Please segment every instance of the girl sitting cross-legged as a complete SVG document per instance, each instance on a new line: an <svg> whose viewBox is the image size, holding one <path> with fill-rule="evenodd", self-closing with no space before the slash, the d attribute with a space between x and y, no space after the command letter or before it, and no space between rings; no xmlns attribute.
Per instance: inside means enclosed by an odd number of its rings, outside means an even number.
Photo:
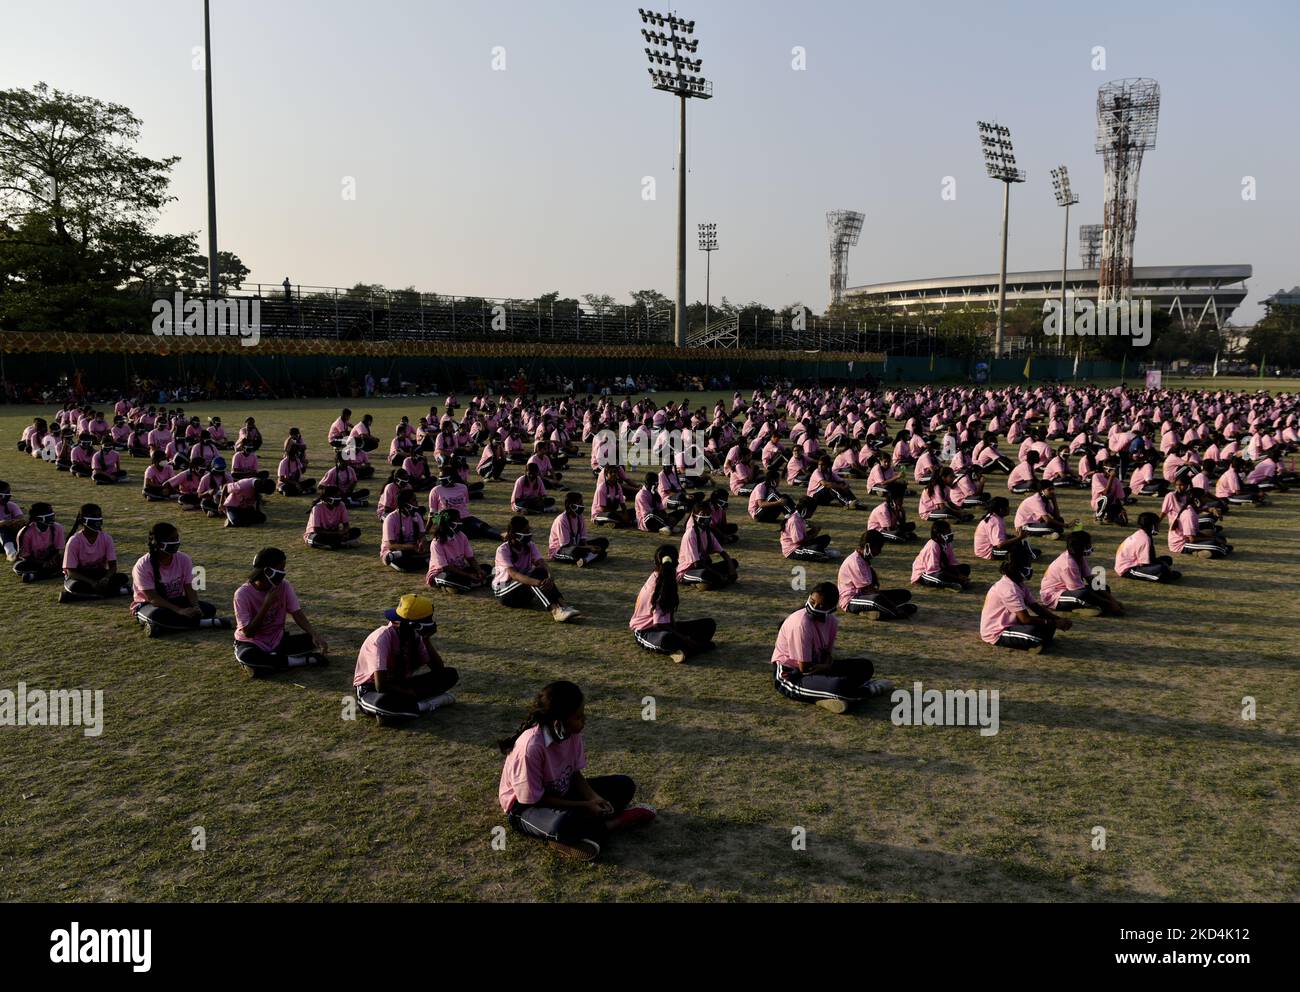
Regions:
<svg viewBox="0 0 1300 992"><path fill-rule="evenodd" d="M1084 531L1075 531L1068 536L1066 549L1047 568L1040 586L1040 598L1047 608L1080 616L1124 616L1124 606L1103 586L1096 588L1088 558L1093 553L1091 535Z"/></svg>
<svg viewBox="0 0 1300 992"><path fill-rule="evenodd" d="M953 546L954 536L951 526L946 520L934 521L931 527L931 536L914 560L911 577L912 584L953 591L962 591L970 587L970 566L958 562Z"/></svg>
<svg viewBox="0 0 1300 992"><path fill-rule="evenodd" d="M674 662L683 663L692 655L713 649L717 625L713 619L677 620L675 615L680 603L676 571L678 561L677 550L671 545L662 545L655 551L654 570L639 591L629 626L638 644L649 651L669 655Z"/></svg>
<svg viewBox="0 0 1300 992"><path fill-rule="evenodd" d="M884 545L884 538L877 532L869 530L861 534L858 549L846 557L840 566L837 578L840 608L851 614L860 615L870 620L905 619L914 615L917 610L909 590L881 590L872 562L880 553Z"/></svg>

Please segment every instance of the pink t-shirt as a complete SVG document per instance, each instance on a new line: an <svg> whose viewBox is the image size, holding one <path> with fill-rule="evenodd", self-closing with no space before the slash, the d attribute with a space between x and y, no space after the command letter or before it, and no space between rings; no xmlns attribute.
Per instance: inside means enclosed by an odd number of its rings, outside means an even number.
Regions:
<svg viewBox="0 0 1300 992"><path fill-rule="evenodd" d="M449 566L464 568L473 556L472 546L464 533L458 532L445 541L434 540L430 545L430 565L428 577L432 578L446 571Z"/></svg>
<svg viewBox="0 0 1300 992"><path fill-rule="evenodd" d="M1014 520L1015 526L1019 528L1044 520L1048 517L1048 510L1044 499L1041 494L1034 494L1025 498L1018 507Z"/></svg>
<svg viewBox="0 0 1300 992"><path fill-rule="evenodd" d="M672 615L653 604L652 599L658 579L658 573L652 573L645 582L637 596L633 614L629 623L630 630L640 631L655 626L663 626L672 622Z"/></svg>
<svg viewBox="0 0 1300 992"><path fill-rule="evenodd" d="M431 661L422 638L416 638L415 656L404 665L400 650L398 626L391 623L377 629L369 635L359 651L354 676L354 688L372 682L375 672L398 673L403 679Z"/></svg>
<svg viewBox="0 0 1300 992"><path fill-rule="evenodd" d="M512 508L517 509L521 506L521 499L540 499L546 496L545 486L541 479L532 480L526 475L522 475L516 481L513 488L511 502Z"/></svg>
<svg viewBox="0 0 1300 992"><path fill-rule="evenodd" d="M1050 608L1055 608L1062 594L1071 591L1082 589L1088 587L1088 581L1078 563L1068 551L1060 554L1047 568L1040 584L1040 595L1044 604Z"/></svg>
<svg viewBox="0 0 1300 992"><path fill-rule="evenodd" d="M988 643L995 644L1006 628L1020 623L1016 613L1028 611L1028 607L1036 601L1032 591L1022 585L1016 583L1009 577L1003 576L988 590L981 614L980 637Z"/></svg>
<svg viewBox="0 0 1300 992"><path fill-rule="evenodd" d="M659 501L656 493L642 486L638 491L634 501L634 505L638 528L642 530L647 530L647 519L650 515L659 511L660 507Z"/></svg>
<svg viewBox="0 0 1300 992"><path fill-rule="evenodd" d="M224 490L224 505L228 508L254 508L257 503L258 495L255 491L257 480L253 478L249 478L235 482L229 483ZM197 491L197 482L195 487Z"/></svg>
<svg viewBox="0 0 1300 992"><path fill-rule="evenodd" d="M868 529L883 531L893 530L896 525L894 515L888 503L886 502L877 505L870 513L868 519Z"/></svg>
<svg viewBox="0 0 1300 992"><path fill-rule="evenodd" d="M910 581L914 583L919 582L923 574L937 574L946 567L953 568L957 565L956 557L951 545L941 547L937 542L931 539L923 546L914 561Z"/></svg>
<svg viewBox="0 0 1300 992"><path fill-rule="evenodd" d="M256 635L250 635L245 629L261 608L269 593L258 590L252 583L246 582L236 590L233 599L236 628L234 637L236 641L249 642L266 652L273 652L283 639L286 616L299 611L301 606L292 585L286 580L281 585L282 591L278 603L268 610Z"/></svg>
<svg viewBox="0 0 1300 992"><path fill-rule="evenodd" d="M1175 554L1181 554L1186 544L1195 539L1199 533L1199 515L1193 507L1189 506L1182 510L1177 518L1171 518L1170 527L1168 533L1168 548Z"/></svg>
<svg viewBox="0 0 1300 992"><path fill-rule="evenodd" d="M1007 530L1004 518L1000 516L990 514L980 521L975 528L974 537L974 552L977 557L986 560L994 560L993 549L1007 540Z"/></svg>
<svg viewBox="0 0 1300 992"><path fill-rule="evenodd" d="M560 549L567 546L584 542L588 536L585 519L579 516L575 520L569 513L563 512L556 517L550 529L548 545L548 554L552 559Z"/></svg>
<svg viewBox="0 0 1300 992"><path fill-rule="evenodd" d="M571 787L574 775L587 767L582 734L572 735L563 741L555 740L548 729L535 725L521 734L504 764L499 786L499 800L504 812L509 812L515 804L534 805L546 795L565 796Z"/></svg>
<svg viewBox="0 0 1300 992"><path fill-rule="evenodd" d="M468 488L462 484L457 483L447 486L437 486L430 490L429 499L429 508L432 513L436 513L449 509L455 509L462 520L469 516L469 495Z"/></svg>
<svg viewBox="0 0 1300 992"><path fill-rule="evenodd" d="M61 524L54 522L42 533L35 524L28 524L21 529L18 536L19 557L23 559L41 559L52 550L62 552L65 547L65 531Z"/></svg>
<svg viewBox="0 0 1300 992"><path fill-rule="evenodd" d="M679 579L688 571L703 564L710 555L721 552L721 546L712 530L707 535L700 530L693 521L687 525L680 543L677 573Z"/></svg>
<svg viewBox="0 0 1300 992"><path fill-rule="evenodd" d="M783 623L778 634L771 662L787 668L802 670L807 666L822 664L835 643L838 627L838 618L832 615L821 621L815 620L802 608L796 612L789 615Z"/></svg>
<svg viewBox="0 0 1300 992"><path fill-rule="evenodd" d="M1150 535L1139 529L1122 542L1117 550L1115 560L1115 570L1118 575L1122 576L1136 566L1151 564L1154 558L1154 543Z"/></svg>
<svg viewBox="0 0 1300 992"><path fill-rule="evenodd" d="M106 532L100 532L93 544L89 539L85 530L76 532L67 542L64 548L63 567L65 574L71 569L99 569L106 568L108 563L116 561L115 545L111 537Z"/></svg>
<svg viewBox="0 0 1300 992"><path fill-rule="evenodd" d="M808 528L806 522L802 516L797 512L789 515L781 530L780 537L780 545L783 556L788 557L793 554L795 550L799 548L807 537Z"/></svg>
<svg viewBox="0 0 1300 992"><path fill-rule="evenodd" d="M395 510L386 517L382 528L381 557L388 554L392 544L417 544L424 532L424 522L418 514L414 513L407 516Z"/></svg>
<svg viewBox="0 0 1300 992"><path fill-rule="evenodd" d="M304 535L304 541L314 532L318 531L327 532L337 531L340 525L346 525L350 522L346 505L341 502L331 509L324 501L314 504L310 512Z"/></svg>
<svg viewBox="0 0 1300 992"><path fill-rule="evenodd" d="M144 555L137 560L132 569L133 598L131 608L132 613L148 602L145 592L152 590L167 600L184 599L187 595L186 591L193 579L193 565L191 557L183 552L173 554L171 563L163 564L162 555L158 555L158 569L161 587L156 585L149 555Z"/></svg>
<svg viewBox="0 0 1300 992"><path fill-rule="evenodd" d="M508 541L498 547L495 557L493 583L494 587L500 587L511 581L508 570L512 568L518 572L529 576L542 562L542 558L535 544L530 543L524 551L516 553Z"/></svg>
<svg viewBox="0 0 1300 992"><path fill-rule="evenodd" d="M876 584L876 577L873 568L859 550L848 555L840 565L837 576L837 584L839 591L839 608L846 609L853 598L862 591Z"/></svg>

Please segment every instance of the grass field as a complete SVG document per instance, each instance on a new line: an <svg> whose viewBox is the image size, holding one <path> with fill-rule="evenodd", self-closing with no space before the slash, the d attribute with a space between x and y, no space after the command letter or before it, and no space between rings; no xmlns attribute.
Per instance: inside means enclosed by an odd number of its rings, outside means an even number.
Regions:
<svg viewBox="0 0 1300 992"><path fill-rule="evenodd" d="M290 577L332 648L333 666L251 683L242 677L225 632L147 640L122 604L57 606L55 584L26 585L0 574L1 687L98 688L105 692L104 734L87 739L78 728L0 728L0 898L7 900L1293 900L1300 891L1300 684L1295 651L1300 568L1299 493L1278 497L1271 507L1233 512L1226 525L1238 554L1224 562L1187 561L1182 585L1117 588L1132 613L1126 620L1080 620L1048 656L1030 657L985 646L977 636L979 610L995 566L972 558L969 527L959 528L957 550L974 568L976 587L964 595L919 592L916 620L893 626L842 617L839 650L874 657L879 672L900 685L1001 691L1001 733L983 738L976 728L894 727L883 699L841 718L784 700L773 691L768 660L776 627L802 600L776 547L775 529L752 524L736 504L743 583L722 593L684 592L681 615L718 618L720 651L682 667L639 650L625 626L658 536L615 533L612 559L592 570L560 570L559 584L586 619L572 626L496 606L487 595L436 598L442 653L461 673L458 704L405 730L341 719L357 648L396 598L419 584L380 565L374 509L353 512L366 532L362 549L334 554L307 549L300 539L308 502L272 497L266 527L242 531L139 498L140 461L129 460L130 486L97 489L13 450L20 429L39 409L5 408L0 417L0 471L24 508L44 496L69 528L81 501L101 502L124 569L142 552L149 523L172 518L224 615L257 549L272 543L288 551ZM536 689L556 677L576 680L588 694L590 773L630 773L661 817L647 832L621 838L596 865L578 867L511 833L504 851L492 849L500 758L493 742L514 728ZM274 451L290 426L301 426L318 474L336 401L188 406L235 426L251 411ZM399 414L419 415L429 398L349 402L386 439ZM817 519L843 551L852 548L866 515L824 509ZM914 549L887 549L879 568L887 585L905 585ZM508 487L497 483L475 513L504 527ZM1094 529L1098 563L1110 564L1123 531ZM1064 493L1065 516L1089 519L1083 493ZM830 564L809 566L809 583L836 576ZM1257 720L1242 720L1244 696L1257 699ZM792 850L794 828L807 830L807 851ZM190 849L195 827L206 831L206 851ZM644 697L655 698L656 720L642 719ZM1107 831L1105 851L1091 847L1097 826Z"/></svg>

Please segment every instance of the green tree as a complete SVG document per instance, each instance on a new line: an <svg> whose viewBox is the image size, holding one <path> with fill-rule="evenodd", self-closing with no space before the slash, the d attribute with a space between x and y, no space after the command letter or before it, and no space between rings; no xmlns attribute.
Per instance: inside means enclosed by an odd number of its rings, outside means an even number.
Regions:
<svg viewBox="0 0 1300 992"><path fill-rule="evenodd" d="M132 321L149 310L145 299L160 285L172 285L198 247L192 234L162 235L152 231L160 209L173 199L167 192L176 157L152 160L137 151L141 122L125 107L39 85L29 89L0 90L0 274L0 319L5 326L41 329L96 329ZM133 300L121 298L128 285L136 289Z"/></svg>

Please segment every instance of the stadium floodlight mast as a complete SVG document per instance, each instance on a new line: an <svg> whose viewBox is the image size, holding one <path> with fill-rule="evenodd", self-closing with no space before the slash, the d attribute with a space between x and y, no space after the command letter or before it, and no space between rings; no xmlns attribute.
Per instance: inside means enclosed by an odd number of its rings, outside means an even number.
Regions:
<svg viewBox="0 0 1300 992"><path fill-rule="evenodd" d="M210 35L210 19L209 0L204 0L204 60L206 119L207 189L208 196L209 296L214 299L219 296L218 279L217 219L215 177L211 44Z"/></svg>
<svg viewBox="0 0 1300 992"><path fill-rule="evenodd" d="M697 54L699 42L694 36L695 22L641 8L637 8L643 23L660 30L641 29L646 43L645 53L651 64L648 69L653 88L679 97L677 272L675 328L675 343L680 348L685 348L687 343L686 278L686 108L688 99L712 99L713 84L699 74L702 68L702 59L689 57Z"/></svg>
<svg viewBox="0 0 1300 992"><path fill-rule="evenodd" d="M1023 183L1026 179L1025 172L1017 168L1009 129L1002 125L980 121L978 127L988 176L1004 184L1003 213L1001 239L1001 259L997 321L994 352L996 357L1001 357L1004 342L1006 281L1009 213L1009 193L1012 183Z"/></svg>
<svg viewBox="0 0 1300 992"><path fill-rule="evenodd" d="M1059 355L1063 351L1065 331L1067 284L1069 218L1069 208L1080 200L1072 191L1067 167L1063 164L1051 171L1054 193L1057 205L1065 208L1065 219L1062 264L1060 321L1057 351Z"/></svg>
<svg viewBox="0 0 1300 992"><path fill-rule="evenodd" d="M699 250L706 253L706 296L705 329L706 336L709 328L710 308L711 268L711 253L718 250L717 223L700 223L698 227L699 241Z"/></svg>
<svg viewBox="0 0 1300 992"><path fill-rule="evenodd" d="M847 210L835 210L827 213L827 220L831 268L830 279L830 303L832 307L837 306L842 303L847 285L847 262L850 248L858 244L865 219L864 213Z"/></svg>

